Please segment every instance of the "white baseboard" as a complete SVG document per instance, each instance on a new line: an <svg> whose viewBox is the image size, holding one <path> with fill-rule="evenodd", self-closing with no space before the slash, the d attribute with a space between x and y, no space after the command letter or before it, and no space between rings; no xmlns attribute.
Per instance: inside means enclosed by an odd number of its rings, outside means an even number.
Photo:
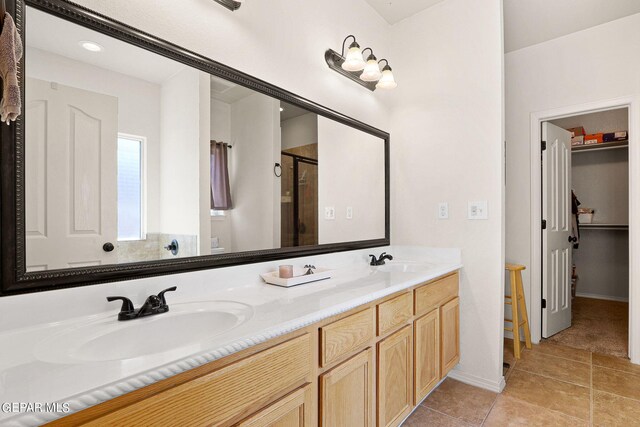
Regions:
<svg viewBox="0 0 640 427"><path fill-rule="evenodd" d="M501 393L504 388L506 384L504 377L501 377L500 381L496 382L492 381L467 373L455 369L449 372L448 377L470 385L478 387L498 393Z"/></svg>
<svg viewBox="0 0 640 427"><path fill-rule="evenodd" d="M602 295L587 293L582 293L576 292L576 296L579 297L594 299L598 299L605 300L623 302L629 302L628 298Z"/></svg>

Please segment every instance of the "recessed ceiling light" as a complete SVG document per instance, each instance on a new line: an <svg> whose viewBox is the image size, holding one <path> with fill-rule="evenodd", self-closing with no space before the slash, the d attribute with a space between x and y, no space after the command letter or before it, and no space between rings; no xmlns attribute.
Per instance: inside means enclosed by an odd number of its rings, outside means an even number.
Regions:
<svg viewBox="0 0 640 427"><path fill-rule="evenodd" d="M280 107L280 112L283 112L284 110L284 108Z"/></svg>
<svg viewBox="0 0 640 427"><path fill-rule="evenodd" d="M104 50L103 46L97 43L90 41L80 41L79 44L82 48L91 52L100 52Z"/></svg>

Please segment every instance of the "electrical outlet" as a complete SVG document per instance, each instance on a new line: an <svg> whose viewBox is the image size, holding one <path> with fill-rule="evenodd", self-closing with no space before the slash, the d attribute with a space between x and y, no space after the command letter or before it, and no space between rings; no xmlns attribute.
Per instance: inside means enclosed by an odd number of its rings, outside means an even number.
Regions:
<svg viewBox="0 0 640 427"><path fill-rule="evenodd" d="M335 220L335 207L325 207L325 220Z"/></svg>
<svg viewBox="0 0 640 427"><path fill-rule="evenodd" d="M488 214L487 201L470 201L468 204L468 219L473 220L484 220L488 219Z"/></svg>
<svg viewBox="0 0 640 427"><path fill-rule="evenodd" d="M346 219L353 219L353 207L347 207L346 210Z"/></svg>
<svg viewBox="0 0 640 427"><path fill-rule="evenodd" d="M440 202L438 206L438 218L441 219L448 219L449 215L448 214L448 203L446 202Z"/></svg>

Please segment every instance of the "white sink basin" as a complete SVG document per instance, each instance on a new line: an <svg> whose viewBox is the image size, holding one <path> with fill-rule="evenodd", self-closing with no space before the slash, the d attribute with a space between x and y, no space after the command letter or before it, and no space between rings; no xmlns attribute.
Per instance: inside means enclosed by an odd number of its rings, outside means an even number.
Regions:
<svg viewBox="0 0 640 427"><path fill-rule="evenodd" d="M69 363L123 360L162 353L186 353L198 351L208 340L229 331L250 319L254 310L248 305L231 301L204 301L191 303L171 304L170 312L127 321L117 321L117 311L108 316L93 320L81 326L64 330L45 339L36 346L35 355L39 360L57 363Z"/></svg>
<svg viewBox="0 0 640 427"><path fill-rule="evenodd" d="M393 262L389 262L384 265L376 267L379 271L388 272L395 272L412 273L425 272L433 268L435 264L428 263L405 261L395 261Z"/></svg>

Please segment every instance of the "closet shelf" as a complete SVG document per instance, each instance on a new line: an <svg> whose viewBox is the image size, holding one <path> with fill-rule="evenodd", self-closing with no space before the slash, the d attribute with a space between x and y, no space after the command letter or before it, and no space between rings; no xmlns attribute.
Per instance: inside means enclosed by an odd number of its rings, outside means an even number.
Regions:
<svg viewBox="0 0 640 427"><path fill-rule="evenodd" d="M630 225L626 224L602 224L592 223L582 224L581 222L580 227L581 229L585 229L606 230L628 230Z"/></svg>
<svg viewBox="0 0 640 427"><path fill-rule="evenodd" d="M627 140L625 141L618 141L602 143L586 145L571 146L573 147L571 149L572 153L578 153L588 151L595 151L615 149L623 148L627 148L629 141Z"/></svg>

